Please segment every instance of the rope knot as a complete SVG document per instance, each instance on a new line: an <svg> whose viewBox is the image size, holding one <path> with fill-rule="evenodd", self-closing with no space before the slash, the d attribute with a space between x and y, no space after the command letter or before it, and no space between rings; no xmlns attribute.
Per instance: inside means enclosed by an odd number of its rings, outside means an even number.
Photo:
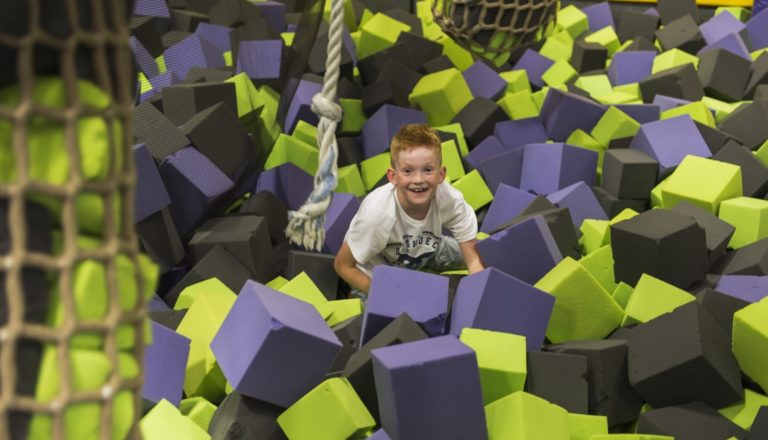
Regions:
<svg viewBox="0 0 768 440"><path fill-rule="evenodd" d="M336 104L333 100L328 98L321 93L319 93L314 95L312 99L311 110L316 114L336 122L342 121L342 109L340 105Z"/></svg>

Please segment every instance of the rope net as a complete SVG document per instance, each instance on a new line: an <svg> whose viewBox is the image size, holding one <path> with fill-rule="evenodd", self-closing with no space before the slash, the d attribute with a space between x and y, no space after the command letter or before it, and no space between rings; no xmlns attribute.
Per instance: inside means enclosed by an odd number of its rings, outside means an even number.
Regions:
<svg viewBox="0 0 768 440"><path fill-rule="evenodd" d="M501 63L505 61L512 49L538 40L554 26L559 0L434 0L432 7L434 18L443 31L478 54Z"/></svg>
<svg viewBox="0 0 768 440"><path fill-rule="evenodd" d="M0 185L0 439L43 439L140 438L137 421L141 414L141 387L147 292L153 290L154 266L139 252L133 228L133 161L131 132L134 82L129 44L128 15L132 4L125 0L4 0L0 6Z"/></svg>

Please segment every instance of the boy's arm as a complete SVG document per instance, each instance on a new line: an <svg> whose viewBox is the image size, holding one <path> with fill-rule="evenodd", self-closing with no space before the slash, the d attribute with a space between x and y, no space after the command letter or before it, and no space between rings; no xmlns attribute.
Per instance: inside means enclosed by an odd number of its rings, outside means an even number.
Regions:
<svg viewBox="0 0 768 440"><path fill-rule="evenodd" d="M371 279L356 266L357 262L352 253L345 239L337 255L334 260L334 268L338 275L352 287L362 291L367 294L370 287Z"/></svg>
<svg viewBox="0 0 768 440"><path fill-rule="evenodd" d="M476 247L477 239L472 239L459 244L460 248L467 266L469 275L484 270L484 265L478 252Z"/></svg>

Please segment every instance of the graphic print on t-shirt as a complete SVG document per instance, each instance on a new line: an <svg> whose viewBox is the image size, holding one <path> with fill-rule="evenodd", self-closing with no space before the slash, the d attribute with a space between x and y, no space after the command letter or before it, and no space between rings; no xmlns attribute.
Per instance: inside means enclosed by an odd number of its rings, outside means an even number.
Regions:
<svg viewBox="0 0 768 440"><path fill-rule="evenodd" d="M430 231L422 231L416 236L408 234L403 235L401 242L388 243L384 253L384 258L389 265L402 267L412 269L421 269L433 256L437 250L442 237L436 235Z"/></svg>

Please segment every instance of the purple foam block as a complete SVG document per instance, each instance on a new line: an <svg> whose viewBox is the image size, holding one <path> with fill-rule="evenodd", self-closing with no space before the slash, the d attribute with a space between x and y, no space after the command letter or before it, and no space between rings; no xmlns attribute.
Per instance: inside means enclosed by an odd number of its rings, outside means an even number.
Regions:
<svg viewBox="0 0 768 440"><path fill-rule="evenodd" d="M279 33L285 32L286 28L286 4L276 1L267 1L255 2L251 3L261 12L261 14L266 20L269 26L274 30Z"/></svg>
<svg viewBox="0 0 768 440"><path fill-rule="evenodd" d="M651 74L652 67L656 54L654 51L630 51L628 52L619 52L615 54L608 69L607 75L613 86L639 82Z"/></svg>
<svg viewBox="0 0 768 440"><path fill-rule="evenodd" d="M615 26L611 10L608 2L603 2L582 8L582 10L587 16L589 24L589 29L592 33L607 26L615 27Z"/></svg>
<svg viewBox="0 0 768 440"><path fill-rule="evenodd" d="M502 272L494 268L487 268L481 272L462 278L457 288L453 304L450 328L450 333L456 336L460 335L462 329L467 327L522 335L526 337L527 351L539 351L544 340L546 331L555 300L553 296Z"/></svg>
<svg viewBox="0 0 768 440"><path fill-rule="evenodd" d="M541 109L540 114L549 138L557 142L564 142L575 129L581 129L587 133L591 131L606 111L605 107L587 98L555 89L549 89Z"/></svg>
<svg viewBox="0 0 768 440"><path fill-rule="evenodd" d="M505 92L507 85L506 81L494 70L483 62L478 60L471 66L463 72L464 79L469 87L473 97L482 97L494 101L500 98Z"/></svg>
<svg viewBox="0 0 768 440"><path fill-rule="evenodd" d="M169 306L155 293L147 302L147 309L149 312L160 311L164 311L171 310Z"/></svg>
<svg viewBox="0 0 768 440"><path fill-rule="evenodd" d="M452 335L406 343L372 350L372 360L382 426L393 440L424 439L459 440L474 439L481 440L487 438L487 433L477 359L474 351Z"/></svg>
<svg viewBox="0 0 768 440"><path fill-rule="evenodd" d="M647 9L642 13L652 15L658 17L659 15L657 8L651 7Z"/></svg>
<svg viewBox="0 0 768 440"><path fill-rule="evenodd" d="M545 84L542 78L543 73L555 63L537 52L530 49L526 49L522 56L514 66L513 70L522 69L526 71L530 83L534 88L538 89L542 88Z"/></svg>
<svg viewBox="0 0 768 440"><path fill-rule="evenodd" d="M343 193L334 193L327 211L324 225L325 237L324 252L336 255L341 246L352 219L358 210L360 203L354 195Z"/></svg>
<svg viewBox="0 0 768 440"><path fill-rule="evenodd" d="M715 15L710 19L700 25L699 29L706 43L711 44L729 34L738 33L747 27L745 24L726 10L725 12Z"/></svg>
<svg viewBox="0 0 768 440"><path fill-rule="evenodd" d="M322 88L322 84L316 83L302 78L299 83L290 104L285 118L284 129L284 133L292 133L299 120L303 120L312 125L317 125L319 119L317 115L311 111L311 103L314 95L321 92Z"/></svg>
<svg viewBox="0 0 768 440"><path fill-rule="evenodd" d="M187 147L167 157L160 165L160 173L171 200L170 211L180 236L185 237L196 224L200 221L211 204L234 187L234 183L205 156L193 147Z"/></svg>
<svg viewBox="0 0 768 440"><path fill-rule="evenodd" d="M166 87L176 84L181 82L180 78L172 71L169 70L161 74L148 78L149 81L155 91L159 91Z"/></svg>
<svg viewBox="0 0 768 440"><path fill-rule="evenodd" d="M137 223L145 219L154 213L169 205L171 201L163 182L155 162L144 143L133 146L134 159L136 171L135 198L134 199L134 222Z"/></svg>
<svg viewBox="0 0 768 440"><path fill-rule="evenodd" d="M152 332L152 343L145 348L144 367L145 374L142 392L142 396L149 401L157 403L164 398L177 407L181 400L186 371L186 367L191 343L190 339L151 320Z"/></svg>
<svg viewBox="0 0 768 440"><path fill-rule="evenodd" d="M148 77L156 76L159 72L156 61L141 43L138 39L133 36L129 37L129 43L132 49L133 55L139 70L145 74Z"/></svg>
<svg viewBox="0 0 768 440"><path fill-rule="evenodd" d="M524 150L520 148L496 155L482 161L479 166L478 169L490 190L495 193L500 184L504 184L519 188L522 170L523 154Z"/></svg>
<svg viewBox="0 0 768 440"><path fill-rule="evenodd" d="M375 431L371 436L366 439L368 440L391 440L391 439L384 429L380 429L376 431Z"/></svg>
<svg viewBox="0 0 768 440"><path fill-rule="evenodd" d="M653 105L657 105L661 112L684 105L688 104L692 102L681 98L677 98L664 95L656 94L652 103Z"/></svg>
<svg viewBox="0 0 768 440"><path fill-rule="evenodd" d="M291 163L284 163L277 167L264 171L259 175L259 179L253 192L256 193L263 190L271 192L284 202L289 209L293 210L297 210L306 200L313 188L313 177L300 168Z"/></svg>
<svg viewBox="0 0 768 440"><path fill-rule="evenodd" d="M535 283L562 259L562 255L546 222L542 216L535 216L496 233L477 243L477 249L487 267L494 267L531 285Z"/></svg>
<svg viewBox="0 0 768 440"><path fill-rule="evenodd" d="M251 79L256 83L263 83L266 81L275 81L280 78L282 70L284 50L284 43L282 39L274 40L248 40L240 41L236 66L236 73L246 72Z"/></svg>
<svg viewBox="0 0 768 440"><path fill-rule="evenodd" d="M217 48L222 53L231 50L231 42L229 35L232 30L231 28L225 26L212 24L207 22L200 22L196 28L195 33L201 36L205 40Z"/></svg>
<svg viewBox="0 0 768 440"><path fill-rule="evenodd" d="M594 193L588 185L583 182L578 182L548 195L547 199L559 207L564 207L569 209L574 225L578 231L584 219L609 220L598 201Z"/></svg>
<svg viewBox="0 0 768 440"><path fill-rule="evenodd" d="M641 125L629 148L639 149L652 157L659 162L659 175L661 179L682 161L685 156L689 154L702 157L711 157L711 152L702 136L690 116L685 115L653 122Z"/></svg>
<svg viewBox="0 0 768 440"><path fill-rule="evenodd" d="M525 145L520 183L520 189L530 191L542 195L547 195L580 181L590 186L595 185L598 153L594 151L562 143L542 143Z"/></svg>
<svg viewBox="0 0 768 440"><path fill-rule="evenodd" d="M210 346L224 375L236 391L242 394L286 408L324 380L325 372L343 346L334 333L311 304L286 295L249 279L244 285L231 309L213 340Z"/></svg>
<svg viewBox="0 0 768 440"><path fill-rule="evenodd" d="M768 295L768 276L736 275L723 275L718 281L714 289L718 291L743 300L752 303L759 301Z"/></svg>
<svg viewBox="0 0 768 440"><path fill-rule="evenodd" d="M652 104L623 104L615 106L640 124L656 121L660 119L660 109L658 105Z"/></svg>
<svg viewBox="0 0 768 440"><path fill-rule="evenodd" d="M534 143L542 143L548 141L548 136L543 124L542 118L536 117L514 120L502 121L495 124L494 131L494 136L508 149L513 149L520 148L527 144Z"/></svg>
<svg viewBox="0 0 768 440"><path fill-rule="evenodd" d="M167 2L163 0L136 0L133 7L133 15L148 16L155 17L170 18L170 13L168 7Z"/></svg>
<svg viewBox="0 0 768 440"><path fill-rule="evenodd" d="M498 185L492 202L481 226L480 231L490 233L500 226L516 217L535 199L535 195L511 186L502 183Z"/></svg>
<svg viewBox="0 0 768 440"><path fill-rule="evenodd" d="M702 48L697 54L699 56L706 52L717 49L723 49L733 53L745 59L751 63L752 61L749 50L739 34L728 34L720 39Z"/></svg>
<svg viewBox="0 0 768 440"><path fill-rule="evenodd" d="M474 168L477 169L482 161L499 154L506 152L507 150L501 142L494 136L488 136L473 149L469 153L464 159Z"/></svg>
<svg viewBox="0 0 768 440"><path fill-rule="evenodd" d="M753 51L768 47L768 8L762 10L757 14L753 16L747 21L746 26L751 44L751 48Z"/></svg>
<svg viewBox="0 0 768 440"><path fill-rule="evenodd" d="M380 265L374 266L369 294L363 319L362 327L361 346L367 342L388 324L405 312L431 336L444 334L445 330L448 308L448 293L449 281L448 277L403 268Z"/></svg>
<svg viewBox="0 0 768 440"><path fill-rule="evenodd" d="M168 48L163 54L167 68L183 78L186 77L188 70L193 67L200 67L213 68L225 66L224 59L219 50L213 45L199 35L193 34L180 42Z"/></svg>
<svg viewBox="0 0 768 440"><path fill-rule="evenodd" d="M363 124L362 134L363 158L370 158L379 154L389 151L390 143L392 139L402 125L413 123L427 124L426 115L421 111L397 106L389 104L384 104Z"/></svg>

